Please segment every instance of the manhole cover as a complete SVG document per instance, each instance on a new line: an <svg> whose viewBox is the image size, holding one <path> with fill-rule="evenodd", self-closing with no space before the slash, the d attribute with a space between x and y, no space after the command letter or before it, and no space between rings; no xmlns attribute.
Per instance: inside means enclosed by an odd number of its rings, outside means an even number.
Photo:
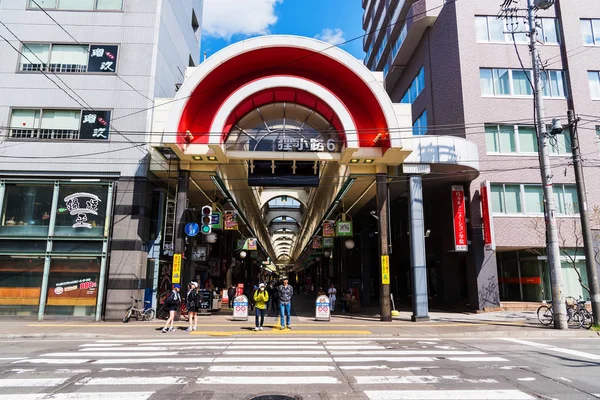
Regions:
<svg viewBox="0 0 600 400"><path fill-rule="evenodd" d="M250 400L301 400L301 398L297 396L296 397L292 397L281 395L264 395L256 397L255 397Z"/></svg>

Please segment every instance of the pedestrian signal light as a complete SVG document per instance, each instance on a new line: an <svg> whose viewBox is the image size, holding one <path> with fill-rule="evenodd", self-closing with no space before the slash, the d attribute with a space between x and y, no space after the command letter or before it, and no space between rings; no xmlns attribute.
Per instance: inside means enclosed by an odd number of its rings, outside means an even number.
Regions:
<svg viewBox="0 0 600 400"><path fill-rule="evenodd" d="M207 235L211 233L212 231L212 207L208 206L203 206L201 212L201 229L200 229L202 234Z"/></svg>

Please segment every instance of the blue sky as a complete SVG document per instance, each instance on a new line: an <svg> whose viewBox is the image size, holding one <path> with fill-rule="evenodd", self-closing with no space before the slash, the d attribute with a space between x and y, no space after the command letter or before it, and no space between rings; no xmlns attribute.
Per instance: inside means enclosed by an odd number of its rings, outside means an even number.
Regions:
<svg viewBox="0 0 600 400"><path fill-rule="evenodd" d="M360 0L204 0L203 33L201 48L202 53L207 52L209 56L230 44L251 37L267 34L291 34L319 38L333 44L338 44L365 34L362 28L362 9ZM365 57L362 48L362 37L347 44L340 44L340 47L361 60Z"/></svg>

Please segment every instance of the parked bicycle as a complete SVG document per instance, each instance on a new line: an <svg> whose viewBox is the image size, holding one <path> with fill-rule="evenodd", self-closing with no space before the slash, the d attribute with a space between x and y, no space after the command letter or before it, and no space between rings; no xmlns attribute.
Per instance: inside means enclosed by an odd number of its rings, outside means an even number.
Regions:
<svg viewBox="0 0 600 400"><path fill-rule="evenodd" d="M137 307L137 304L143 300L137 299L131 296L132 302L131 306L127 310L125 315L123 318L123 323L127 323L132 317L137 320L148 321L152 321L155 317L156 313L154 309L147 306L151 303L148 301L143 302L148 308L141 309Z"/></svg>
<svg viewBox="0 0 600 400"><path fill-rule="evenodd" d="M170 292L166 292L165 291L166 295L161 295L158 297L162 300L160 302L161 306L158 309L156 316L157 319L166 320L169 316L169 310L164 304L164 302ZM179 308L179 315L178 320L188 320L188 315L187 308L185 302L182 303Z"/></svg>
<svg viewBox="0 0 600 400"><path fill-rule="evenodd" d="M568 296L565 301L567 308L567 322L570 328L576 328L582 327L589 330L593 324L593 318L591 313L586 308L586 301L581 298L581 295L578 300L571 296ZM551 300L538 308L537 313L538 319L542 325L548 326L554 322L554 314Z"/></svg>

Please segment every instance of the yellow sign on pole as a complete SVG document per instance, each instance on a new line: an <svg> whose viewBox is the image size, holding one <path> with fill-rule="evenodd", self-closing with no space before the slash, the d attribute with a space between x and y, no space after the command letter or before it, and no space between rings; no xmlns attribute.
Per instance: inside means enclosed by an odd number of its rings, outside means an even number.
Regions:
<svg viewBox="0 0 600 400"><path fill-rule="evenodd" d="M389 255L383 255L382 257L381 255L382 276L382 284L390 284L389 260Z"/></svg>
<svg viewBox="0 0 600 400"><path fill-rule="evenodd" d="M174 254L173 257L172 279L172 284L180 283L181 279L181 259L182 255L180 254Z"/></svg>

